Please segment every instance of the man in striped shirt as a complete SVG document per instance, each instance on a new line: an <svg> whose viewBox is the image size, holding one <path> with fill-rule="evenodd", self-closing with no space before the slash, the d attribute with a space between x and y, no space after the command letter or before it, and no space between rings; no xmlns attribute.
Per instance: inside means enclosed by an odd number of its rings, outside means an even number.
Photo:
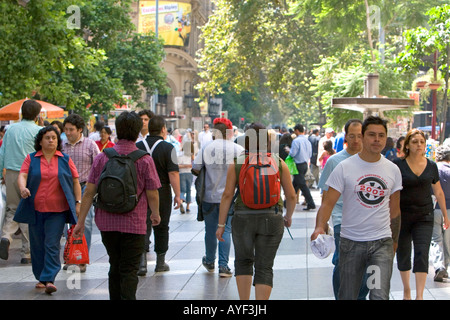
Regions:
<svg viewBox="0 0 450 320"><path fill-rule="evenodd" d="M64 120L63 124L67 139L63 141L62 152L68 154L74 163L79 174L79 179L83 195L85 190L87 180L95 158L100 152L95 142L88 138L83 136L83 131L85 127L85 123L82 117L76 114L71 114ZM94 214L94 209L92 205L86 218L85 235L88 248L90 250L92 229ZM79 265L80 271L85 273L86 265Z"/></svg>

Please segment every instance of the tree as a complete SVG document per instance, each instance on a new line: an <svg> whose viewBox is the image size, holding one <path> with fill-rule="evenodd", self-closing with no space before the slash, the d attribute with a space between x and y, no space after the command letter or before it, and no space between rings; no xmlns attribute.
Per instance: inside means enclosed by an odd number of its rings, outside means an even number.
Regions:
<svg viewBox="0 0 450 320"><path fill-rule="evenodd" d="M399 55L398 60L402 67L401 71L406 73L417 72L421 66L435 67L441 71L444 75L445 84L443 89L444 93L442 111L444 127L440 137L441 144L445 136L445 131L447 115L448 103L449 82L450 74L449 70L450 66L450 5L443 5L429 10L426 14L429 18L428 23L428 28L424 27L420 27L406 31L405 34L406 43L404 52ZM436 61L437 65L434 65L434 61L428 62L422 58L438 53Z"/></svg>
<svg viewBox="0 0 450 320"><path fill-rule="evenodd" d="M81 114L86 115L92 112L103 114L108 114L115 104L122 103L122 96L130 91L136 101L141 97L140 84L151 93L156 89L164 93L166 89L165 72L158 66L164 55L162 44L151 36L141 37L134 34L129 11L132 0L95 0L91 1L73 0L49 0L31 1L23 7L14 0L0 1L0 40L0 101L2 105L26 97L37 97ZM80 8L79 25L74 28L68 27L67 21L71 19L70 7Z"/></svg>
<svg viewBox="0 0 450 320"><path fill-rule="evenodd" d="M285 1L250 0L245 2L233 0L218 0L216 4L216 10L202 30L202 39L205 47L199 52L199 60L200 76L204 81L199 84L197 88L202 96L221 94L223 85L227 85L229 89L238 92L259 90L257 95L261 106L266 106L265 112L257 113L261 120L274 108L278 108L291 104L296 94L311 97L309 90L309 83L312 78L312 70L314 63L319 62L318 58L323 47L322 38L317 36L311 28L311 21L307 19L294 19ZM278 110L277 114L283 114Z"/></svg>

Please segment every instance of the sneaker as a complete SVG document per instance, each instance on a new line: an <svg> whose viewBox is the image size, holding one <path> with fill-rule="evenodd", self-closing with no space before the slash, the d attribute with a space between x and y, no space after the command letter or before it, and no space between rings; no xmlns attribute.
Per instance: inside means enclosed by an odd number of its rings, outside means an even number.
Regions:
<svg viewBox="0 0 450 320"><path fill-rule="evenodd" d="M445 269L443 268L438 268L440 269L436 270L434 278L434 281L439 282L443 282L443 280L445 273Z"/></svg>
<svg viewBox="0 0 450 320"><path fill-rule="evenodd" d="M204 267L205 267L208 272L214 272L215 266L214 267L214 262L212 263L207 263L206 261L206 257L205 255L202 259L202 263Z"/></svg>
<svg viewBox="0 0 450 320"><path fill-rule="evenodd" d="M6 238L2 238L0 242L0 258L4 260L8 260L9 254L10 241Z"/></svg>
<svg viewBox="0 0 450 320"><path fill-rule="evenodd" d="M219 276L222 277L231 277L232 275L231 269L227 266L219 266Z"/></svg>

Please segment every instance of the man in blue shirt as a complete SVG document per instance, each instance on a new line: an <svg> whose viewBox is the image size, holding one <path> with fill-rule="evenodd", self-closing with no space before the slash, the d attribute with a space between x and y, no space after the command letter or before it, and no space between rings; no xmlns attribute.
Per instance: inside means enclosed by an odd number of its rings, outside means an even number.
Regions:
<svg viewBox="0 0 450 320"><path fill-rule="evenodd" d="M294 160L297 166L298 174L294 175L293 184L294 188L296 192L300 189L305 199L307 206L304 210L316 209L315 204L305 180L305 175L307 172L309 162L312 155L312 146L309 140L304 134L304 128L302 124L297 124L294 128L294 132L297 137L292 141L291 149L289 154Z"/></svg>
<svg viewBox="0 0 450 320"><path fill-rule="evenodd" d="M17 182L20 169L25 158L28 154L34 152L35 136L42 127L35 124L41 110L41 104L34 100L26 100L22 106L22 121L12 124L8 129L5 134L0 152L0 177L5 184L6 188L6 209L5 220L1 235L0 248L0 258L7 261L9 254L9 248L14 233L20 228L22 237L22 256L21 263L25 264L30 262L30 251L29 242L28 225L12 221L21 198ZM6 173L3 177L3 169L6 169ZM41 125L43 120L39 119Z"/></svg>

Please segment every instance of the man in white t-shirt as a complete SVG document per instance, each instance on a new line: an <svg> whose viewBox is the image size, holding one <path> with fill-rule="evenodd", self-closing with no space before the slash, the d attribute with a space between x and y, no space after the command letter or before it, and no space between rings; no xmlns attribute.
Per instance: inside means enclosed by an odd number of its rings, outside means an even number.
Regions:
<svg viewBox="0 0 450 320"><path fill-rule="evenodd" d="M208 142L213 140L213 136L211 131L210 128L209 124L205 123L204 125L204 129L203 131L199 133L198 139L199 143L199 148L203 148Z"/></svg>
<svg viewBox="0 0 450 320"><path fill-rule="evenodd" d="M400 191L402 187L402 180L400 170L388 160L382 156L381 152L385 146L387 137L387 130L386 121L378 117L369 116L364 122L362 127L363 141L363 148L361 152L339 163L330 175L326 183L329 187L327 194L317 214L315 230L310 239L315 240L319 234L326 234L327 224L334 206L342 193L343 201L339 263L340 279L339 300L356 300L366 271L369 275L367 282L370 292L369 296L370 300L381 299L388 300L394 255L397 245L400 226Z"/></svg>

